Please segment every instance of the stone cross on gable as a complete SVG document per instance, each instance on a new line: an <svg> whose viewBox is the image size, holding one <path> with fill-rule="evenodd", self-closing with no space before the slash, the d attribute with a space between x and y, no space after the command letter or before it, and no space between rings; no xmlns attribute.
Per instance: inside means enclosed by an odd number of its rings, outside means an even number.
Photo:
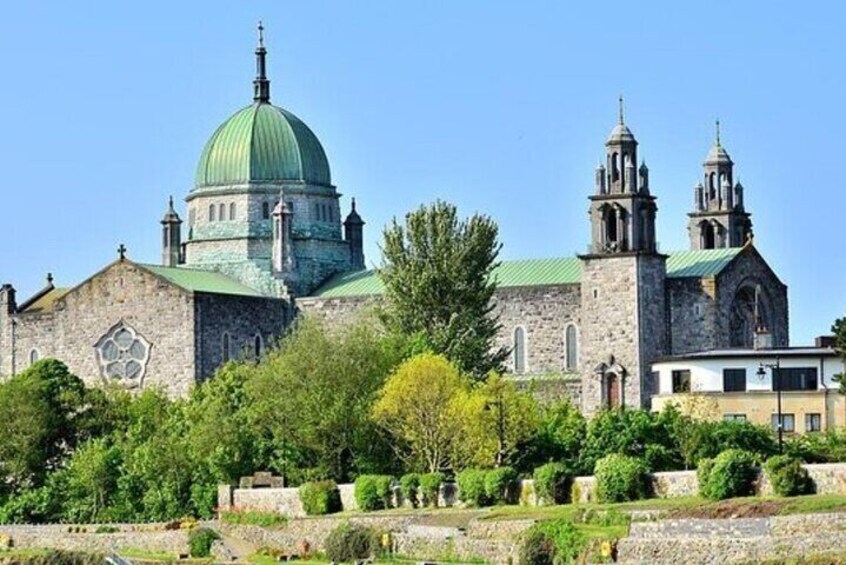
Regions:
<svg viewBox="0 0 846 565"><path fill-rule="evenodd" d="M122 243L121 243L117 250L119 254L119 258L120 260L124 260L126 255L127 250L126 246Z"/></svg>

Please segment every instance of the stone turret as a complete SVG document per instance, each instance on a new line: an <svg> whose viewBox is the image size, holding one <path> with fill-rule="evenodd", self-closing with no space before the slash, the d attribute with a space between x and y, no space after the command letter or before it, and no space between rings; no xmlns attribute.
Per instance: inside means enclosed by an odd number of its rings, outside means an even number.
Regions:
<svg viewBox="0 0 846 565"><path fill-rule="evenodd" d="M694 206L689 215L688 229L691 249L695 250L734 247L740 247L747 241L752 230L751 214L747 213L744 207L743 188L739 182L735 183L733 176L733 161L721 143L719 119L717 120L715 141L703 163L704 179L694 187Z"/></svg>
<svg viewBox="0 0 846 565"><path fill-rule="evenodd" d="M365 223L361 218L357 212L355 199L353 197L352 202L351 210L344 222L345 234L345 240L349 244L350 250L350 268L353 270L363 270L365 267L365 261L363 249L363 227Z"/></svg>
<svg viewBox="0 0 846 565"><path fill-rule="evenodd" d="M14 288L11 284L3 284L0 288L0 376L8 376L12 375L14 371L13 364L13 358L14 354L13 347L13 316L17 310L16 296L16 292Z"/></svg>
<svg viewBox="0 0 846 565"><path fill-rule="evenodd" d="M287 201L281 195L273 211L273 229L272 260L274 276L278 278L287 279L293 275L295 269L293 247L292 211Z"/></svg>
<svg viewBox="0 0 846 565"><path fill-rule="evenodd" d="M162 265L168 267L177 267L182 261L181 227L182 221L174 209L173 198L170 196L168 208L161 222L163 232L162 255Z"/></svg>

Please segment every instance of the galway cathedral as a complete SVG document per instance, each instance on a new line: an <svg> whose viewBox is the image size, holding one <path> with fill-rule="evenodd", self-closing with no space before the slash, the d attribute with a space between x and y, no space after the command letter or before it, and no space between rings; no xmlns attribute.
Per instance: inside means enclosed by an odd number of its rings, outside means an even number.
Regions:
<svg viewBox="0 0 846 565"><path fill-rule="evenodd" d="M132 390L158 386L172 396L183 396L229 359L261 356L268 344L282 334L297 315L313 314L341 323L380 297L384 290L375 271L365 270L362 221L354 201L344 216L326 155L315 133L291 112L272 104L261 27L252 102L232 115L213 134L200 154L195 183L185 198L185 213L180 216L171 200L162 219L162 256L157 265L135 261L121 245L116 260L74 287L59 287L49 275L42 291L20 300L11 284L0 286L0 375L14 375L43 357L59 358L88 383L113 382ZM752 347L755 332L766 328L775 346L788 345L788 290L753 246L751 217L744 204L744 188L734 178L734 164L718 135L703 164L688 217L689 250L663 254L656 245L657 194L653 193L646 165L638 162L638 142L622 117L621 113L605 144L605 160L595 171L595 187L589 199L589 249L580 256L504 261L496 271L496 310L502 327L497 343L510 349L509 371L515 380L532 380L566 392L589 414L604 406L647 406L653 390L650 365L657 359L698 351Z"/></svg>

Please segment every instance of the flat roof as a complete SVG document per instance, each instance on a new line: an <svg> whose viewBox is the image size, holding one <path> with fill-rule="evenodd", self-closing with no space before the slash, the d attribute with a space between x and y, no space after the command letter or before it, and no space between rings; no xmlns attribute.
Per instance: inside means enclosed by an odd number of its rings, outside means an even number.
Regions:
<svg viewBox="0 0 846 565"><path fill-rule="evenodd" d="M690 360L716 359L727 358L767 358L782 357L786 358L793 357L835 357L839 354L834 348L828 347L798 346L768 349L758 349L740 348L709 350L681 355L661 357L652 364Z"/></svg>

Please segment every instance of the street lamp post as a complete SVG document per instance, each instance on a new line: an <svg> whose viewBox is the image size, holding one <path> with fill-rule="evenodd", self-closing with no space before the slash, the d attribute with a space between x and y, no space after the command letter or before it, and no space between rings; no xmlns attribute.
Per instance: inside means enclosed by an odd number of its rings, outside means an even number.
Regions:
<svg viewBox="0 0 846 565"><path fill-rule="evenodd" d="M777 355L774 363L765 363L761 362L756 375L761 379L766 375L765 368L771 369L772 379L772 385L777 395L777 426L779 453L783 453L783 430L782 397L782 391L780 369L780 359Z"/></svg>

